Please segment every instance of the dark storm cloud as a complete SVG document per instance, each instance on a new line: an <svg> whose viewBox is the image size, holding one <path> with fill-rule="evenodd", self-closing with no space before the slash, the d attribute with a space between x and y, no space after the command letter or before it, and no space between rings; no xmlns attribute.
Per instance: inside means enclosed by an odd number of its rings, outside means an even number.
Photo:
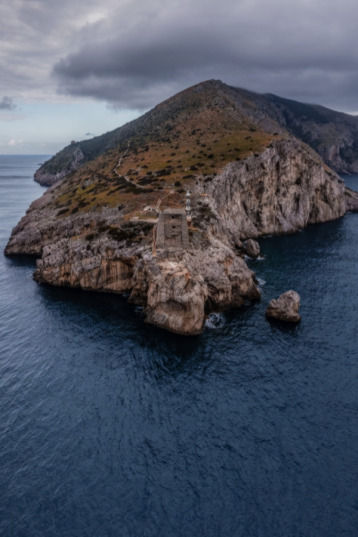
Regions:
<svg viewBox="0 0 358 537"><path fill-rule="evenodd" d="M197 0L193 3L186 2L152 3L150 8L138 0L125 3L106 20L87 28L80 36L78 49L55 64L54 71L61 91L68 94L88 96L106 100L114 106L123 107L146 108L191 84L210 78L220 78L227 83L263 92L271 92L298 99L317 102L342 109L358 110L358 96L356 91L358 78L358 60L355 25L358 13L358 5L349 0L345 0L338 5L331 0L303 0L293 3L282 0L223 0L219 2Z"/></svg>
<svg viewBox="0 0 358 537"><path fill-rule="evenodd" d="M14 110L16 107L16 105L10 97L4 96L0 101L0 110Z"/></svg>
<svg viewBox="0 0 358 537"><path fill-rule="evenodd" d="M218 78L230 84L262 92L270 92L297 99L317 102L345 110L358 110L358 55L356 23L358 16L358 5L355 0L300 0L293 2L286 0L153 0L146 3L142 0L70 0L8 0L0 3L0 78L3 95L12 95L17 102L30 97L43 100L56 100L56 91L69 96L83 96L106 101L113 107L147 108L192 84L211 78Z"/></svg>
<svg viewBox="0 0 358 537"><path fill-rule="evenodd" d="M4 94L12 94L17 100L31 97L47 99L49 95L53 96L54 90L54 84L50 76L53 64L68 50L78 46L77 36L80 29L86 27L86 20L93 20L93 15L98 9L94 0L64 0L60 2L53 0L6 0L0 3L0 73L1 89Z"/></svg>

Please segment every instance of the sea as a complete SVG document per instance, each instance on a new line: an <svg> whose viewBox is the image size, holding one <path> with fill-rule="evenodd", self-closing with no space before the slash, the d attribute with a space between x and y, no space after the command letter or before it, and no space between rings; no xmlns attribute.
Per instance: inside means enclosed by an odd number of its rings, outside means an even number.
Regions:
<svg viewBox="0 0 358 537"><path fill-rule="evenodd" d="M262 301L208 318L204 334L196 337L179 337L145 324L142 312L121 297L40 285L32 279L36 260L24 257L6 258L2 253L12 230L31 203L45 191L33 181L33 174L46 156L0 156L0 537L357 537L358 531L358 214L349 214L334 222L312 226L294 235L260 239L262 257L248 263L260 279ZM301 294L301 323L293 327L265 320L267 302L291 288ZM358 191L358 176L344 177L347 184Z"/></svg>

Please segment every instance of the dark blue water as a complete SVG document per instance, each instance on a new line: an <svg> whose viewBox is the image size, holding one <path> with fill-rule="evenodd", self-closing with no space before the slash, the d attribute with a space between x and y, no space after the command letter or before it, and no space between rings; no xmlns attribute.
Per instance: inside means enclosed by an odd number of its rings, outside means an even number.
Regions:
<svg viewBox="0 0 358 537"><path fill-rule="evenodd" d="M265 259L251 264L264 284L262 302L242 310L233 311L216 319L201 337L185 339L145 326L139 313L121 298L40 286L32 280L33 261L0 257L0 536L11 537L331 537L358 536L358 214L350 214L336 222L315 226L293 236L261 240ZM12 228L42 189L32 181L32 174L42 157L0 157L0 246L2 251ZM292 287L301 294L302 323L294 328L268 323L263 315L269 300ZM358 187L358 177L348 179Z"/></svg>

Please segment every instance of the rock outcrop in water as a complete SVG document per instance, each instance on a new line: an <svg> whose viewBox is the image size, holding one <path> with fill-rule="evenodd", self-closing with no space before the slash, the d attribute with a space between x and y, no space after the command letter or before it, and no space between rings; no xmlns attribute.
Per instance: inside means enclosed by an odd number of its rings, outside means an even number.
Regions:
<svg viewBox="0 0 358 537"><path fill-rule="evenodd" d="M250 119L242 117L241 107L235 108L235 96L218 91L215 85L193 87L156 108L145 120L146 131L94 161L51 187L40 199L35 201L13 231L5 251L6 255L26 254L39 256L35 278L40 283L129 295L130 301L143 307L147 322L179 334L193 335L202 332L207 313L243 306L246 301L260 299L260 294L254 274L247 266L243 256L247 251L242 243L269 234L292 233L310 224L339 218L358 203L358 195L345 189L343 182L309 147L286 133L277 134L278 126L258 110L252 109ZM253 246L251 254L257 254L257 246L247 243ZM191 191L188 209L187 190ZM188 219L183 209L187 203Z"/></svg>
<svg viewBox="0 0 358 537"><path fill-rule="evenodd" d="M273 319L291 323L296 323L300 322L301 318L299 314L300 301L300 297L298 293L292 290L290 290L281 295L278 299L271 300L266 311L266 318Z"/></svg>
<svg viewBox="0 0 358 537"><path fill-rule="evenodd" d="M219 311L243 305L246 299L259 299L260 295L253 272L249 270L244 260L237 256L229 246L217 239L206 238L205 250L195 248L194 243L190 244L188 249L172 247L153 251L153 246L145 241L138 245L128 245L127 241L117 241L105 236L89 241L84 237L75 237L50 242L43 247L41 259L37 263L35 278L38 282L61 286L77 287L87 290L117 293L130 293L129 301L144 306L148 322L180 334L195 335L203 330L206 312L212 310ZM194 242L202 239L198 236Z"/></svg>
<svg viewBox="0 0 358 537"><path fill-rule="evenodd" d="M259 257L260 253L260 247L258 242L252 239L247 239L244 244L245 254L252 258L256 258Z"/></svg>
<svg viewBox="0 0 358 537"><path fill-rule="evenodd" d="M231 164L207 186L205 182L193 192L192 226L188 230L189 244L184 249L180 240L177 247L172 235L158 249L153 246L156 230L156 221L133 221L121 226L118 209L105 209L98 213L82 213L60 218L47 206L47 198L51 198L51 190L33 204L26 215L14 230L6 250L7 255L24 253L39 255L35 277L38 282L110 293L130 293L129 300L144 307L148 322L177 333L191 335L200 333L203 329L206 314L211 311L221 311L229 308L242 306L246 300L259 299L260 295L254 276L235 249L236 240L274 233L293 232L310 223L329 220L342 216L345 211L344 186L340 180L294 140L275 143L260 155L250 157L244 162Z"/></svg>

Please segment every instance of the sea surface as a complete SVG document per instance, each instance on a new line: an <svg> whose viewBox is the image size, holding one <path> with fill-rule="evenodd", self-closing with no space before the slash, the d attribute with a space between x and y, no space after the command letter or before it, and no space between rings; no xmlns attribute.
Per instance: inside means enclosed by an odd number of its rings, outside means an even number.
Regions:
<svg viewBox="0 0 358 537"><path fill-rule="evenodd" d="M45 192L31 177L45 156L1 156L0 165L0 537L356 537L358 533L358 214L349 214L335 222L313 226L295 235L260 240L264 259L250 262L262 285L262 302L210 318L203 336L188 338L175 336L144 324L141 312L120 297L42 286L33 281L34 259L4 257L2 253L12 229L33 200ZM265 321L267 301L292 288L301 294L302 323L293 328ZM358 176L344 179L358 191Z"/></svg>

